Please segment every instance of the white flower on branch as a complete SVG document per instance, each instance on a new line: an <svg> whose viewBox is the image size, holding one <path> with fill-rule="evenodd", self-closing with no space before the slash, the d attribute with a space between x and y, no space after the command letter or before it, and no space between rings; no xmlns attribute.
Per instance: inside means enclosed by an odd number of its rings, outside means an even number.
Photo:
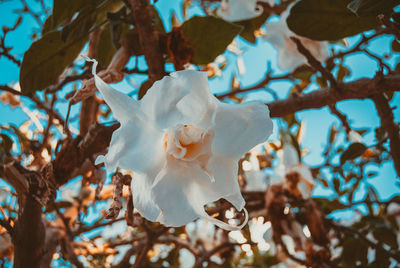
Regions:
<svg viewBox="0 0 400 268"><path fill-rule="evenodd" d="M256 0L222 0L221 4L217 11L217 15L221 17L227 21L238 21L251 19L256 17L262 14L263 8L259 5L257 5L257 2L266 2L273 6L275 0L260 0L262 1Z"/></svg>
<svg viewBox="0 0 400 268"><path fill-rule="evenodd" d="M282 154L280 158L280 165L274 170L274 174L271 178L271 184L283 183L286 189L291 193L296 196L306 199L310 197L314 186L314 180L310 168L304 164L300 163L298 154L296 150L293 145L289 144L285 144L283 147Z"/></svg>
<svg viewBox="0 0 400 268"><path fill-rule="evenodd" d="M126 95L115 90L98 77L95 72L97 62L94 60L93 71L96 85L115 116L121 123L121 127L114 132L107 155L97 157L96 164L104 162L108 171L115 171L118 167L136 172L132 180L132 193L135 207L142 216L152 221L158 221L168 226L182 226L200 217L206 219L227 230L241 229L247 221L247 212L244 208L245 201L241 195L237 177L238 169L238 161L247 151L268 138L272 131L272 124L267 106L259 102L251 102L243 104L227 104L219 102L210 92L206 73L190 70L176 72L154 83L140 102L132 99ZM204 206L221 198L227 199L239 212L244 209L246 220L240 225L231 225L211 217L205 211Z"/></svg>
<svg viewBox="0 0 400 268"><path fill-rule="evenodd" d="M299 36L292 32L288 27L286 20L289 15L292 4L281 14L279 23L267 23L267 29L266 34L264 38L271 43L278 51L278 63L279 67L283 70L292 70L301 65L306 63L306 58L298 51L296 46L294 42L289 38L293 36L299 39L302 43L311 53L317 60L324 62L329 56L328 42L322 42L311 40L307 38Z"/></svg>

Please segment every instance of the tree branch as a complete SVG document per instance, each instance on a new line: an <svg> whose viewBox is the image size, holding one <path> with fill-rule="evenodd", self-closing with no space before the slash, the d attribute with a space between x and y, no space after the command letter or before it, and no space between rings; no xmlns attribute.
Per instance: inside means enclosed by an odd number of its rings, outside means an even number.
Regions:
<svg viewBox="0 0 400 268"><path fill-rule="evenodd" d="M329 81L331 86L338 89L337 81L336 80L333 76L331 72L325 69L322 65L312 54L308 49L304 47L304 46L299 39L295 37L291 37L291 39L296 45L299 52L304 56L305 56L310 66L314 68L317 72L318 70L324 78Z"/></svg>
<svg viewBox="0 0 400 268"><path fill-rule="evenodd" d="M142 47L149 71L149 80L156 81L162 78L165 74L164 66L165 64L162 52L161 51L159 43L159 35L155 28L153 24L153 14L152 7L149 2L149 0L129 0L132 12L132 16L135 22L135 26L137 29L141 46Z"/></svg>
<svg viewBox="0 0 400 268"><path fill-rule="evenodd" d="M388 75L381 78L379 85L376 84L376 78L369 79L365 78L347 83L337 83L342 90L339 93L334 87L329 87L314 91L310 93L293 96L286 99L273 102L267 104L270 110L271 117L282 117L303 110L321 108L328 105L334 104L340 101L350 99L362 99L369 98L373 95L392 91L398 91L400 87L400 75Z"/></svg>
<svg viewBox="0 0 400 268"><path fill-rule="evenodd" d="M394 121L394 117L393 112L390 106L388 101L383 94L377 94L372 97L372 99L374 102L379 116L381 120L381 126L387 133L390 140L390 153L391 153L395 169L398 177L400 177L400 142L399 127Z"/></svg>

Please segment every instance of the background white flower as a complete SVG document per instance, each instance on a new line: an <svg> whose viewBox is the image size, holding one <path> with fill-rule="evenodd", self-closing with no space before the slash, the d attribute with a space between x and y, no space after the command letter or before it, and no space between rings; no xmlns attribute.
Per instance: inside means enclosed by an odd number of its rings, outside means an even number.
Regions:
<svg viewBox="0 0 400 268"><path fill-rule="evenodd" d="M273 6L275 0L264 0L260 1L254 0L222 0L220 6L217 11L217 15L228 21L238 21L250 19L254 18L258 16L263 12L263 8L259 5L257 5L257 2L266 2Z"/></svg>
<svg viewBox="0 0 400 268"><path fill-rule="evenodd" d="M306 63L306 58L298 51L296 45L290 38L292 35L299 39L302 43L311 53L315 58L322 62L326 60L329 57L328 42L322 42L311 40L307 38L299 36L294 33L289 29L287 25L286 20L290 13L290 9L294 5L292 4L281 14L279 23L267 23L267 29L265 39L270 42L278 51L278 63L279 67L283 70L292 70L301 65Z"/></svg>
<svg viewBox="0 0 400 268"><path fill-rule="evenodd" d="M314 186L314 181L309 167L301 163L300 163L298 154L296 150L293 145L289 144L284 144L281 152L280 159L280 163L278 167L274 170L274 174L271 178L270 184L277 184L282 183L288 191L295 195L300 196L305 199L310 197Z"/></svg>
<svg viewBox="0 0 400 268"><path fill-rule="evenodd" d="M96 164L103 162L109 171L115 171L118 167L133 171L132 188L135 207L141 215L152 221L158 221L168 226L180 226L200 217L206 219L227 230L241 229L247 222L247 210L245 222L238 226L233 226L211 217L204 211L204 205L222 198L226 199L239 211L243 209L245 202L241 194L237 179L238 161L243 154L269 137L272 131L272 124L267 106L259 102L251 102L238 105L221 103L209 92L207 73L190 70L176 72L154 83L139 103L126 95L115 90L98 77L95 73L97 62L94 61L93 69L96 85L115 116L121 123L121 127L114 132L107 155L97 157Z"/></svg>

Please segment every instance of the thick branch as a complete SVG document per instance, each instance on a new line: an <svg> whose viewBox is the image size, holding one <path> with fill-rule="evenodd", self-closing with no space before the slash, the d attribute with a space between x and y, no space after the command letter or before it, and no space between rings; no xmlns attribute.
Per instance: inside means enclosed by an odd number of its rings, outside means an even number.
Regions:
<svg viewBox="0 0 400 268"><path fill-rule="evenodd" d="M386 130L387 133L390 140L390 153L391 153L395 168L398 177L400 177L400 140L399 127L394 121L394 116L391 108L388 101L383 94L378 94L371 97L374 102L379 116L381 120L381 127Z"/></svg>
<svg viewBox="0 0 400 268"><path fill-rule="evenodd" d="M62 185L74 177L78 168L79 170L86 158L91 158L105 150L108 147L113 131L119 127L119 123L108 127L94 123L89 129L88 133L84 137L78 136L77 138L69 140L64 143L62 148L53 162L55 181L58 186Z"/></svg>
<svg viewBox="0 0 400 268"><path fill-rule="evenodd" d="M267 103L272 117L282 117L302 110L319 108L336 103L343 100L352 99L362 99L369 98L373 95L383 93L387 91L398 91L400 88L400 75L389 75L382 77L378 86L375 79L369 79L365 78L349 83L337 83L341 90L340 92L331 87L317 90L307 94L302 94L290 97L288 99Z"/></svg>
<svg viewBox="0 0 400 268"><path fill-rule="evenodd" d="M16 223L14 241L14 268L25 267L41 267L41 262L45 241L45 229L42 220L42 205L35 199L28 195L22 215Z"/></svg>
<svg viewBox="0 0 400 268"><path fill-rule="evenodd" d="M144 55L148 66L149 72L149 78L152 82L160 79L164 76L165 72L164 67L164 59L159 44L159 35L155 28L153 24L153 12L152 7L149 3L149 0L129 0L130 5L132 10L132 16L135 22L135 26L137 29L141 46L143 49Z"/></svg>

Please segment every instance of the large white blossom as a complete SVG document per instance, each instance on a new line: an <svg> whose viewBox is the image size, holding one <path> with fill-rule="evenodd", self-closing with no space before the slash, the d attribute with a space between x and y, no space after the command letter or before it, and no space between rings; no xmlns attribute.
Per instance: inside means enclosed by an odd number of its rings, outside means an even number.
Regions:
<svg viewBox="0 0 400 268"><path fill-rule="evenodd" d="M115 171L118 167L135 172L132 181L132 190L135 207L142 216L152 221L158 221L168 226L180 226L200 217L206 219L227 230L241 229L246 223L248 216L244 208L245 202L241 194L237 179L238 161L247 151L268 138L272 131L272 124L267 106L259 102L250 102L242 104L228 104L219 102L209 91L207 73L190 70L175 72L154 83L140 102L110 87L94 73L98 62L94 61L93 70L96 86L111 109L115 118L120 121L121 127L113 133L107 155L97 157L96 164L104 162L107 171ZM240 225L231 225L211 217L205 212L204 205L215 201L223 197L239 211L244 210L247 219Z"/></svg>
<svg viewBox="0 0 400 268"><path fill-rule="evenodd" d="M228 21L238 21L251 19L256 17L262 14L263 8L259 5L257 5L257 2L266 2L272 5L275 3L275 0L222 0L220 6L217 10L217 15Z"/></svg>
<svg viewBox="0 0 400 268"><path fill-rule="evenodd" d="M286 20L290 13L290 9L294 5L292 4L281 14L279 23L267 23L267 28L266 32L265 39L272 43L272 44L278 51L278 63L279 67L283 70L292 70L301 65L306 63L306 58L298 51L296 46L294 42L289 38L293 36L299 39L302 43L311 53L315 58L322 62L326 60L329 56L328 42L322 42L311 40L307 38L299 36L292 32L288 27Z"/></svg>

